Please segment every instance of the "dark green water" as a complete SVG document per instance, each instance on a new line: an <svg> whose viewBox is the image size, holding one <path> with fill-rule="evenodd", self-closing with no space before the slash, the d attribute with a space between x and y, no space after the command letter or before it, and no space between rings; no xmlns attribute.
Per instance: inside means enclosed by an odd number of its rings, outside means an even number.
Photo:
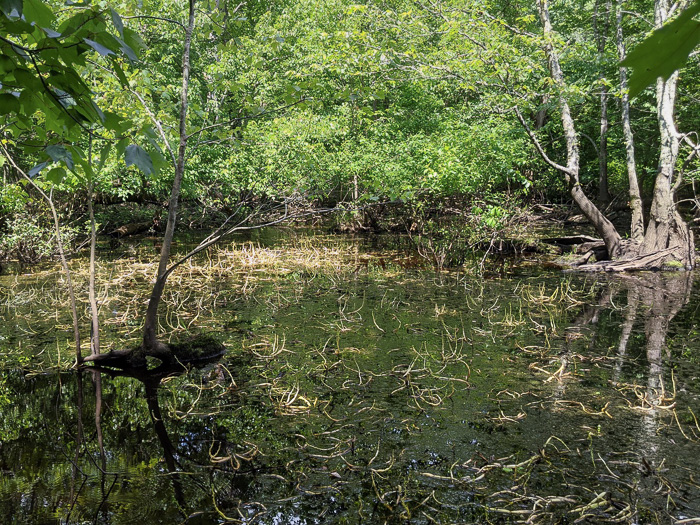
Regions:
<svg viewBox="0 0 700 525"><path fill-rule="evenodd" d="M63 288L56 274L0 276L0 523L204 524L230 522L277 524L350 523L690 523L700 523L700 357L700 298L693 275L640 275L624 278L566 275L515 259L492 263L490 274L437 275L402 258L397 248L369 240L314 237L301 243L322 258L342 255L342 270L290 264L285 272L238 270L192 290L179 284L170 293L186 297L164 315L164 326L213 331L229 349L223 360L177 376L150 379L65 370L69 357L69 319L46 297L58 299ZM138 337L139 316L119 317L131 304L127 298L107 303L103 320L105 345L117 347ZM104 269L112 277L142 253L131 250ZM300 240L281 235L266 242L283 252L297 248ZM119 293L127 295L146 286L137 274Z"/></svg>

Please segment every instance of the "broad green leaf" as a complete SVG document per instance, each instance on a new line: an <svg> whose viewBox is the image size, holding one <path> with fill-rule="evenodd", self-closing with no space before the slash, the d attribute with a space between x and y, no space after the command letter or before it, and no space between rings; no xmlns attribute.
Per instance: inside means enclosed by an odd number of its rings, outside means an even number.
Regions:
<svg viewBox="0 0 700 525"><path fill-rule="evenodd" d="M101 123L104 124L106 117L102 110L99 107L91 98L88 98L90 104L92 108L98 117Z"/></svg>
<svg viewBox="0 0 700 525"><path fill-rule="evenodd" d="M31 57L20 47L12 43L11 47L16 54L23 58L26 62L31 62Z"/></svg>
<svg viewBox="0 0 700 525"><path fill-rule="evenodd" d="M47 162L43 162L41 163L36 165L31 169L29 170L28 175L28 176L32 178L38 174L45 168L47 167L49 163Z"/></svg>
<svg viewBox="0 0 700 525"><path fill-rule="evenodd" d="M24 0L24 9L23 14L26 21L35 23L41 27L49 27L56 18L50 8L46 6L43 0Z"/></svg>
<svg viewBox="0 0 700 525"><path fill-rule="evenodd" d="M95 173L92 167L90 162L82 156L80 149L76 147L73 148L76 152L76 157L79 164L82 169L82 172L86 175L88 180L90 179L94 179ZM74 173L80 177L80 174L74 171Z"/></svg>
<svg viewBox="0 0 700 525"><path fill-rule="evenodd" d="M125 150L125 149L129 143L129 138L125 137L118 142L116 146L116 150L118 155L120 155L124 154Z"/></svg>
<svg viewBox="0 0 700 525"><path fill-rule="evenodd" d="M19 99L15 95L8 93L0 94L0 115L3 115L13 113L18 113L20 110L20 103Z"/></svg>
<svg viewBox="0 0 700 525"><path fill-rule="evenodd" d="M0 55L0 73L5 74L10 72L14 70L16 66L13 60L9 57L3 54L4 55Z"/></svg>
<svg viewBox="0 0 700 525"><path fill-rule="evenodd" d="M82 40L96 51L102 56L107 56L116 54L115 52L99 43L92 40L86 38Z"/></svg>
<svg viewBox="0 0 700 525"><path fill-rule="evenodd" d="M66 175L66 171L61 167L55 167L46 174L45 179L54 184L58 184L64 179Z"/></svg>
<svg viewBox="0 0 700 525"><path fill-rule="evenodd" d="M58 32L53 30L53 29L42 27L42 29L46 34L49 38L57 38L61 36L61 33Z"/></svg>
<svg viewBox="0 0 700 525"><path fill-rule="evenodd" d="M700 0L695 0L693 4L683 11L676 19L656 30L633 50L621 64L633 69L629 82L629 92L631 97L636 96L659 77L666 79L675 71L684 65L689 55L700 42L700 23L692 19L700 12Z"/></svg>
<svg viewBox="0 0 700 525"><path fill-rule="evenodd" d="M146 44L138 33L132 30L127 27L123 28L123 37L124 43L138 55L138 53L146 49Z"/></svg>
<svg viewBox="0 0 700 525"><path fill-rule="evenodd" d="M123 39L124 31L124 26L122 20L120 16L114 9L110 9L111 18L114 25L117 30L122 37Z"/></svg>
<svg viewBox="0 0 700 525"><path fill-rule="evenodd" d="M115 73L122 87L128 87L128 81L125 75L123 70L115 57L112 61L112 66Z"/></svg>
<svg viewBox="0 0 700 525"><path fill-rule="evenodd" d="M32 72L26 69L22 68L18 68L14 70L13 74L18 83L25 89L27 89L35 91L43 89L43 86L40 79Z"/></svg>
<svg viewBox="0 0 700 525"><path fill-rule="evenodd" d="M0 10L11 20L20 18L23 13L23 4L22 0L0 0Z"/></svg>
<svg viewBox="0 0 700 525"><path fill-rule="evenodd" d="M101 148L100 153L100 158L98 166L98 171L101 171L105 164L108 158L111 151L112 146L111 142L107 142L104 147Z"/></svg>
<svg viewBox="0 0 700 525"><path fill-rule="evenodd" d="M55 100L59 103L61 107L67 109L75 105L75 102L72 96L68 93L58 88L54 88L53 91L55 95Z"/></svg>
<svg viewBox="0 0 700 525"><path fill-rule="evenodd" d="M45 148L45 151L54 162L58 162L63 161L70 170L74 170L74 166L72 154L63 146L59 145L50 145Z"/></svg>
<svg viewBox="0 0 700 525"><path fill-rule="evenodd" d="M127 167L133 165L140 169L144 174L148 175L153 174L154 170L152 159L145 150L136 145L133 144L126 147L125 154L125 159Z"/></svg>
<svg viewBox="0 0 700 525"><path fill-rule="evenodd" d="M138 61L138 57L135 51L129 46L120 40L117 39L120 44L120 48L122 52L128 59L132 64Z"/></svg>

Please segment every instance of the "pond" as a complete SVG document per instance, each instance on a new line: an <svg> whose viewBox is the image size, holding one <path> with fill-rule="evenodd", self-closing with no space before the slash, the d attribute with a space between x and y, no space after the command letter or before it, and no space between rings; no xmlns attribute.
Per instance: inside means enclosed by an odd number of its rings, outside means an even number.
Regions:
<svg viewBox="0 0 700 525"><path fill-rule="evenodd" d="M619 276L565 274L522 258L486 261L487 272L435 273L417 257L407 255L401 240L286 233L239 240L205 254L173 275L161 318L161 331L176 340L196 331L214 335L229 350L221 360L188 370L138 375L72 369L71 326L62 276L53 266L0 275L0 522L10 524L102 523L107 524L240 523L281 524L352 523L700 523L700 299L694 274L677 273ZM136 345L154 266L152 241L141 239L105 253L98 268L104 350ZM86 287L85 260L71 261L82 297Z"/></svg>

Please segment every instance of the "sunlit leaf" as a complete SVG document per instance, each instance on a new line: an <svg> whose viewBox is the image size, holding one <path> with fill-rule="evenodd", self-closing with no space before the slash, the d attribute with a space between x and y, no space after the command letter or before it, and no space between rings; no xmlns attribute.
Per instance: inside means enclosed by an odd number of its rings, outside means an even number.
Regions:
<svg viewBox="0 0 700 525"><path fill-rule="evenodd" d="M114 25L117 30L122 37L123 37L124 27L122 20L118 13L113 9L110 9L111 18Z"/></svg>
<svg viewBox="0 0 700 525"><path fill-rule="evenodd" d="M43 0L24 0L23 11L24 18L28 22L33 22L42 27L46 27L51 25L55 18L54 14L49 7L45 4Z"/></svg>
<svg viewBox="0 0 700 525"><path fill-rule="evenodd" d="M64 179L66 175L66 171L61 167L55 167L46 174L45 179L53 183L54 184L58 184Z"/></svg>

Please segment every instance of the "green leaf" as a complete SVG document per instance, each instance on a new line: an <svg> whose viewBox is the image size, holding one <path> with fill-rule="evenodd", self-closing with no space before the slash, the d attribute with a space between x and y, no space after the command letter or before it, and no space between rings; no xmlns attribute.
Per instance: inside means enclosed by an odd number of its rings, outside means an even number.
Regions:
<svg viewBox="0 0 700 525"><path fill-rule="evenodd" d="M15 53L24 59L25 61L30 62L31 58L24 49L12 43L11 47Z"/></svg>
<svg viewBox="0 0 700 525"><path fill-rule="evenodd" d="M3 54L4 55L0 55L0 73L5 74L10 72L14 70L16 66L13 60L9 57Z"/></svg>
<svg viewBox="0 0 700 525"><path fill-rule="evenodd" d="M63 161L70 170L74 170L74 165L72 155L64 146L58 145L50 145L45 148L45 151L54 162L58 162Z"/></svg>
<svg viewBox="0 0 700 525"><path fill-rule="evenodd" d="M118 155L120 155L124 154L126 148L129 142L129 138L125 137L118 142L116 146L116 150Z"/></svg>
<svg viewBox="0 0 700 525"><path fill-rule="evenodd" d="M629 91L630 97L634 97L650 85L659 77L667 79L678 69L684 65L689 55L700 42L700 23L692 19L700 12L700 0L696 0L693 4L682 12L676 19L656 30L633 50L621 64L633 69L629 84Z"/></svg>
<svg viewBox="0 0 700 525"><path fill-rule="evenodd" d="M108 48L92 40L86 38L82 40L96 51L102 56L107 56L116 54L115 52Z"/></svg>
<svg viewBox="0 0 700 525"><path fill-rule="evenodd" d="M124 31L124 27L123 22L121 18L117 12L113 9L110 9L111 18L114 25L117 30L122 37L123 39Z"/></svg>
<svg viewBox="0 0 700 525"><path fill-rule="evenodd" d="M31 169L29 170L28 175L31 179L32 178L38 174L45 168L47 167L49 163L47 162L43 162L41 163L36 165Z"/></svg>
<svg viewBox="0 0 700 525"><path fill-rule="evenodd" d="M138 33L132 30L127 27L125 27L123 31L123 37L124 43L138 54L141 51L145 50L147 46L141 37Z"/></svg>
<svg viewBox="0 0 700 525"><path fill-rule="evenodd" d="M123 70L117 60L113 58L112 62L112 66L117 77L122 87L128 87L128 81L125 75Z"/></svg>
<svg viewBox="0 0 700 525"><path fill-rule="evenodd" d="M55 167L48 172L45 177L48 181L54 184L58 184L64 179L66 175L66 171L61 167Z"/></svg>
<svg viewBox="0 0 700 525"><path fill-rule="evenodd" d="M13 95L9 93L0 94L0 115L15 113L19 113L20 109L20 103L18 98Z"/></svg>
<svg viewBox="0 0 700 525"><path fill-rule="evenodd" d="M55 19L55 16L50 8L46 6L43 0L24 0L24 9L23 13L24 17L27 22L34 22L41 27L47 27L51 25Z"/></svg>
<svg viewBox="0 0 700 525"><path fill-rule="evenodd" d="M57 38L61 36L61 33L60 33L49 28L42 27L42 29L46 34L49 38Z"/></svg>
<svg viewBox="0 0 700 525"><path fill-rule="evenodd" d="M138 57L136 53L132 48L122 41L117 39L120 44L120 48L122 52L128 59L132 64L138 62Z"/></svg>
<svg viewBox="0 0 700 525"><path fill-rule="evenodd" d="M101 171L105 164L108 158L111 151L112 145L110 142L107 142L105 146L100 150L100 158L98 166L98 171Z"/></svg>
<svg viewBox="0 0 700 525"><path fill-rule="evenodd" d="M23 11L23 4L22 0L0 0L0 9L8 18L12 20L21 18Z"/></svg>
<svg viewBox="0 0 700 525"><path fill-rule="evenodd" d="M154 170L152 159L145 150L136 145L133 144L126 147L125 154L125 159L127 167L133 165L137 166L144 174L148 175L153 174Z"/></svg>

